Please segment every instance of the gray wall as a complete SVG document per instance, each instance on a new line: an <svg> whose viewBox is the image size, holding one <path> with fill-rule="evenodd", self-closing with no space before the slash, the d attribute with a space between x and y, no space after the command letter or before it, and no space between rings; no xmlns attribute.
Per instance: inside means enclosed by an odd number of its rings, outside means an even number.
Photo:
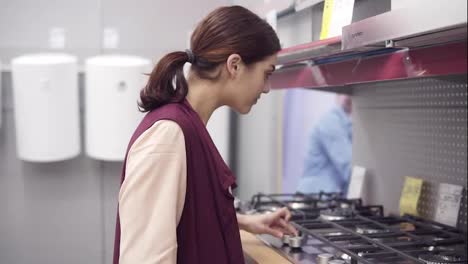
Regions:
<svg viewBox="0 0 468 264"><path fill-rule="evenodd" d="M0 0L0 58L4 64L9 62L11 58L25 53L43 51L50 51L48 43L50 27L63 27L66 32L66 39L65 52L70 52L83 58L101 53L126 53L143 56L156 61L163 55L169 51L185 49L189 33L200 19L215 7L227 4L231 1L223 0L185 1L175 0L170 2L143 0L134 1L124 0L84 0L79 2L68 0L61 1L47 0L42 1L26 0ZM120 36L120 43L118 50L103 50L101 46L103 29L108 27L117 28Z"/></svg>
<svg viewBox="0 0 468 264"><path fill-rule="evenodd" d="M412 79L357 85L353 87L353 164L365 167L368 170L364 193L364 199L367 203L382 204L388 213L399 214L399 200L403 186L405 176L417 177L424 180L418 207L419 214L427 219L433 219L438 199L438 183L447 183L463 186L465 190L462 200L460 214L458 218L458 227L466 230L467 194L467 75L430 78Z"/></svg>
<svg viewBox="0 0 468 264"><path fill-rule="evenodd" d="M2 74L2 100L0 138L0 228L0 264L111 263L118 189L122 163L117 163L95 161L83 155L69 161L41 164L24 162L17 159L16 153L12 98L11 75L8 69L10 59L21 54L34 52L49 51L48 44L49 27L65 27L67 39L64 51L77 55L82 63L84 58L102 53L116 52L144 56L155 61L168 51L185 49L189 30L193 29L197 21L216 6L225 5L228 1L221 0L187 1L177 0L169 2L145 0L134 1L112 0L55 1L51 0L40 1L26 0L0 0L0 59L6 68ZM120 34L120 49L112 51L101 49L101 36L103 27L117 27ZM80 74L80 91L83 91L83 76Z"/></svg>
<svg viewBox="0 0 468 264"><path fill-rule="evenodd" d="M89 0L84 0L79 2L73 1L59 1L47 0L43 1L23 0L0 0L0 58L4 64L9 64L10 59L16 56L26 53L50 50L48 44L50 27L63 27L66 31L67 38L64 51L73 53L77 55L81 58L99 53L100 50L101 34L100 26L102 22L101 11L99 1Z"/></svg>

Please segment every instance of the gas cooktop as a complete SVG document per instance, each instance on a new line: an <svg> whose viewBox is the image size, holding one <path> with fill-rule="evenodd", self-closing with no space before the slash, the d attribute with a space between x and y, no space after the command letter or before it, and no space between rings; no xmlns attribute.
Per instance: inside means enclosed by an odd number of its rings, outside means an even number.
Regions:
<svg viewBox="0 0 468 264"><path fill-rule="evenodd" d="M348 200L341 198L340 194L332 193L306 194L297 193L295 194L275 194L271 195L259 194L252 198L250 210L246 213L267 213L284 206L288 207L293 214L292 223L300 232L300 236L280 239L267 235L262 235L258 237L293 263L301 264L324 263L390 263L395 264L430 263L468 263L466 252L467 248L466 233L455 228L413 216L384 216L382 206L363 206L361 200Z"/></svg>

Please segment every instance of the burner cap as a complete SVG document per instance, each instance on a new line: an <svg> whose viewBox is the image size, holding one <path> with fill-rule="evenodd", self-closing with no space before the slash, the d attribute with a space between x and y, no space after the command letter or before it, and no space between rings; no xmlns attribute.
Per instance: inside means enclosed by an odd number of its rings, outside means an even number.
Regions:
<svg viewBox="0 0 468 264"><path fill-rule="evenodd" d="M293 197L292 195L292 200L296 202L302 202L307 200L307 198L305 196L301 195L294 195Z"/></svg>
<svg viewBox="0 0 468 264"><path fill-rule="evenodd" d="M298 210L303 209L311 208L313 207L309 204L304 202L292 202L288 204L290 205L289 206L294 209L300 209Z"/></svg>
<svg viewBox="0 0 468 264"><path fill-rule="evenodd" d="M339 205L340 208L345 209L352 207L351 206L351 204L349 203L344 202L340 202Z"/></svg>
<svg viewBox="0 0 468 264"><path fill-rule="evenodd" d="M331 221L336 220L341 220L352 217L353 215L353 211L350 209L346 209L338 208L336 209L331 209L325 210L320 213L320 218Z"/></svg>
<svg viewBox="0 0 468 264"><path fill-rule="evenodd" d="M459 252L455 252L445 251L446 252L441 252L434 254L428 254L420 256L418 258L428 264L451 264L466 263L467 261L465 254Z"/></svg>
<svg viewBox="0 0 468 264"><path fill-rule="evenodd" d="M318 201L317 203L317 207L322 208L327 208L334 205L332 201Z"/></svg>
<svg viewBox="0 0 468 264"><path fill-rule="evenodd" d="M263 213L275 212L276 211L280 208L278 205L270 204L266 204L262 205L259 205L256 209L258 212Z"/></svg>

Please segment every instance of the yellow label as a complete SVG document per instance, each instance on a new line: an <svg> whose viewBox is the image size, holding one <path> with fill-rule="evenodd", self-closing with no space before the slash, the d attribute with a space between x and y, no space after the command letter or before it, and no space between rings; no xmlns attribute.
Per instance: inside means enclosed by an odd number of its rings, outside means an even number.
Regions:
<svg viewBox="0 0 468 264"><path fill-rule="evenodd" d="M409 214L417 216L418 214L417 207L422 188L423 180L418 178L410 177L406 177L401 196L400 201L400 213L401 215L405 214Z"/></svg>
<svg viewBox="0 0 468 264"><path fill-rule="evenodd" d="M328 38L331 21L332 18L333 8L334 3L332 2L335 0L325 0L324 5L322 21L322 25L321 29L320 40Z"/></svg>

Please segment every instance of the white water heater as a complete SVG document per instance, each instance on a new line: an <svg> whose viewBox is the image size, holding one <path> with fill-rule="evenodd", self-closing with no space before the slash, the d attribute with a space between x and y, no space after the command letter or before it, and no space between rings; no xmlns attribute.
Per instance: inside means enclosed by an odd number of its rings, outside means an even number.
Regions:
<svg viewBox="0 0 468 264"><path fill-rule="evenodd" d="M121 161L124 159L127 146L132 135L144 115L138 109L139 92L146 84L149 78L145 74L151 72L151 62L146 59L134 56L122 55L102 55L86 59L85 67L86 76L85 93L85 101L86 113L85 117L86 145L86 151L87 155L95 159L109 161Z"/></svg>
<svg viewBox="0 0 468 264"><path fill-rule="evenodd" d="M2 64L0 59L0 129L2 126L3 113L2 102Z"/></svg>
<svg viewBox="0 0 468 264"><path fill-rule="evenodd" d="M80 151L79 100L77 64L76 56L58 53L42 53L21 56L11 60L14 107L14 117L16 129L17 156L22 160L33 162L54 162L69 159L78 155Z"/></svg>

